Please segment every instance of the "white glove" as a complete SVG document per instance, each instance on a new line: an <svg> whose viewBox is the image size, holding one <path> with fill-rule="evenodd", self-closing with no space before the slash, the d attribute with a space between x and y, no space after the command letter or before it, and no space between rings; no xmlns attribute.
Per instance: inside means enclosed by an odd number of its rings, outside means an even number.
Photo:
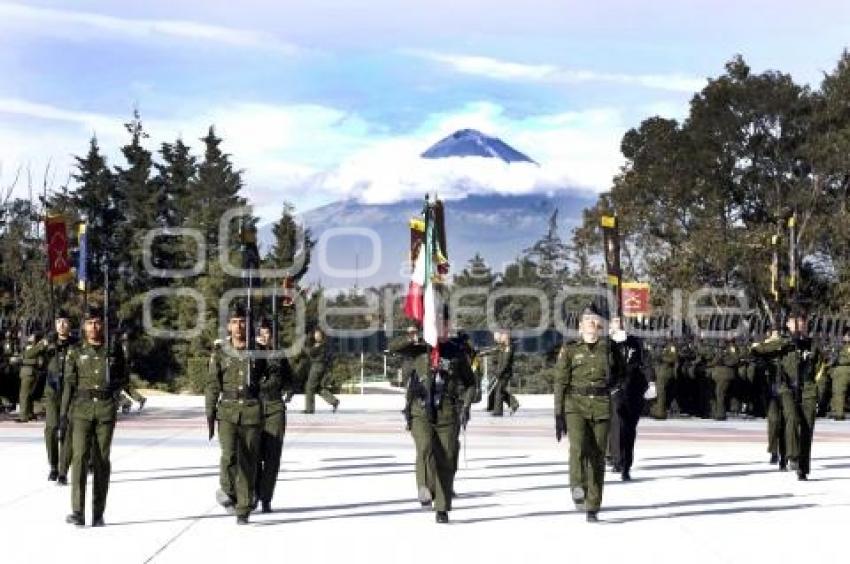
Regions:
<svg viewBox="0 0 850 564"><path fill-rule="evenodd" d="M625 331L621 329L617 329L612 331L610 335L612 340L617 343L621 343L625 341L627 336Z"/></svg>
<svg viewBox="0 0 850 564"><path fill-rule="evenodd" d="M648 388L643 396L645 400L652 400L657 398L657 391L655 382L650 382Z"/></svg>

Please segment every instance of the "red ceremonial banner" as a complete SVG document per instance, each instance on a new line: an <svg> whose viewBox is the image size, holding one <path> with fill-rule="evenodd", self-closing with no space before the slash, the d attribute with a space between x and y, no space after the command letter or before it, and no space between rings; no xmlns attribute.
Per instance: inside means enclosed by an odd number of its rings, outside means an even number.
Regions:
<svg viewBox="0 0 850 564"><path fill-rule="evenodd" d="M72 277L70 261L68 255L68 249L67 230L64 217L60 215L48 216L46 220L46 231L48 258L48 277L51 282L65 282Z"/></svg>
<svg viewBox="0 0 850 564"><path fill-rule="evenodd" d="M623 315L627 317L646 316L650 315L650 288L649 284L643 283L622 283L622 292Z"/></svg>

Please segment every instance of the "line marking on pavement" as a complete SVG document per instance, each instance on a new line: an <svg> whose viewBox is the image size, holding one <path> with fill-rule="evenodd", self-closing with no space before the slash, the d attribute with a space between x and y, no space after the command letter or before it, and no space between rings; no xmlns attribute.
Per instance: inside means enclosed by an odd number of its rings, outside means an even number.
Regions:
<svg viewBox="0 0 850 564"><path fill-rule="evenodd" d="M187 532L203 518L212 513L219 505L215 504L210 507L201 515L194 519L180 530L177 534L172 537L149 557L144 562L144 564L150 563Z"/></svg>

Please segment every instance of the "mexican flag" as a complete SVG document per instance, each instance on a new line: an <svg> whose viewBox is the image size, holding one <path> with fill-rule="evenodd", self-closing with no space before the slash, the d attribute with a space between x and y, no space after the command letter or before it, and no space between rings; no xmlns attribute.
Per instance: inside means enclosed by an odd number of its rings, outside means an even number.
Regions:
<svg viewBox="0 0 850 564"><path fill-rule="evenodd" d="M424 318L424 289L426 285L425 264L425 253L422 247L425 239L425 220L421 218L412 218L410 222L411 246L410 257L413 264L413 268L404 305L404 313L410 319L421 325Z"/></svg>
<svg viewBox="0 0 850 564"><path fill-rule="evenodd" d="M414 258L414 266L404 306L405 315L422 326L424 341L433 347L437 346L439 338L447 334L445 308L440 289L443 277L448 272L448 262L443 253L440 242L446 236L442 232L442 221L437 221L438 217L442 218L442 203L438 201L433 205L426 205L424 222L418 218L411 221L412 244L418 238L413 231L422 232L421 241L416 246L418 251Z"/></svg>

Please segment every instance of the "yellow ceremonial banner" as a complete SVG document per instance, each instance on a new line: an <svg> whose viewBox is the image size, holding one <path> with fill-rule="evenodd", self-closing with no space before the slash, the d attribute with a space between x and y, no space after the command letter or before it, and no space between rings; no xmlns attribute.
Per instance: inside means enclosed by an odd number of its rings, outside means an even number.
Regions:
<svg viewBox="0 0 850 564"><path fill-rule="evenodd" d="M616 227L616 216L605 216L603 215L600 222L602 227L608 228L612 228Z"/></svg>

